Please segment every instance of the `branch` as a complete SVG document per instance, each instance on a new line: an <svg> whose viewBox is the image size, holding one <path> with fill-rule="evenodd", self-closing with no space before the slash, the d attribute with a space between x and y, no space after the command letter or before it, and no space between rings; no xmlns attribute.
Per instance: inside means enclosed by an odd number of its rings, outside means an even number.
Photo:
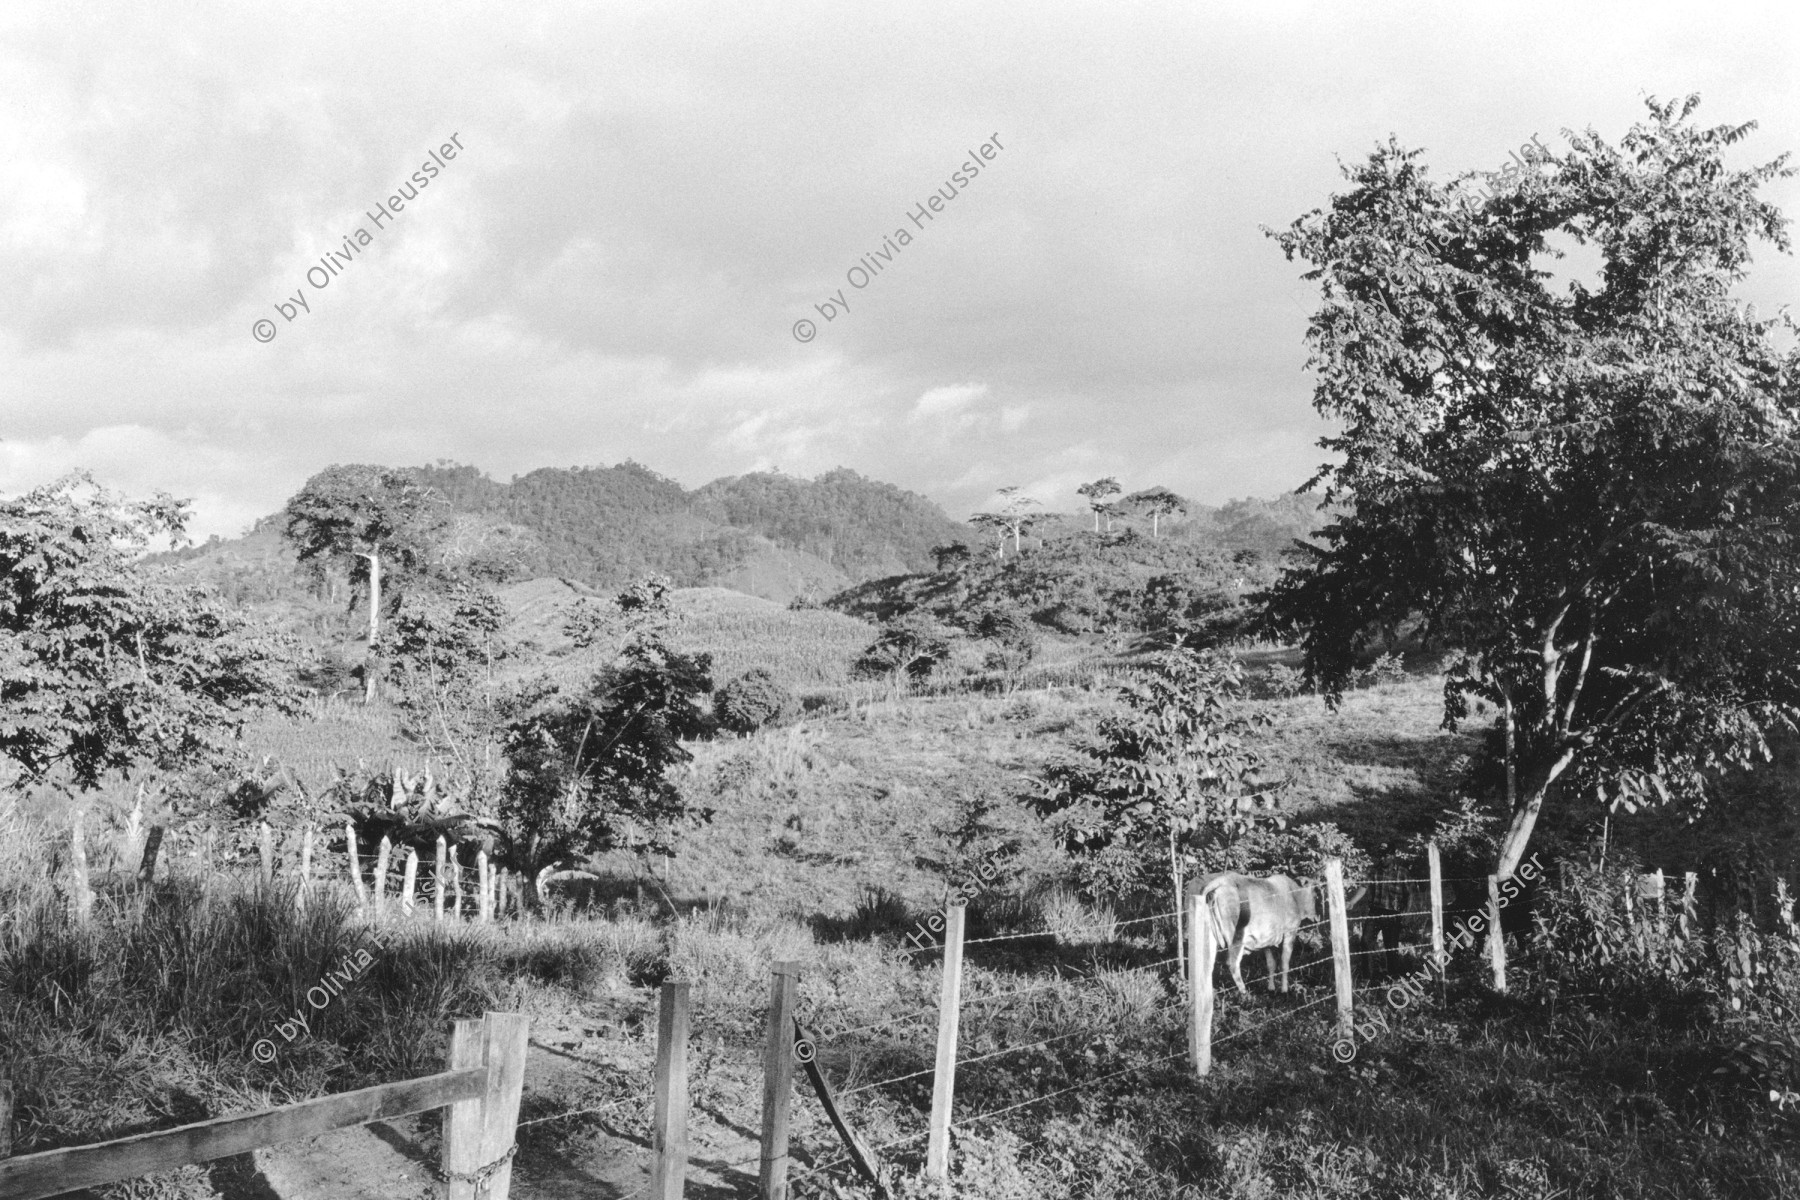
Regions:
<svg viewBox="0 0 1800 1200"><path fill-rule="evenodd" d="M1586 633L1583 638L1580 663L1567 702L1562 711L1556 729L1559 736L1566 734L1572 723L1576 705L1587 676L1597 635L1591 611L1588 617Z"/></svg>

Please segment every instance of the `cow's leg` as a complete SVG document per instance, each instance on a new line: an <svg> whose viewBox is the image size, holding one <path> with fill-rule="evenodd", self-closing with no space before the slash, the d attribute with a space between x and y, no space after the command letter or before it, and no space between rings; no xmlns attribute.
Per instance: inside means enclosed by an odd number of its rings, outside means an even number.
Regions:
<svg viewBox="0 0 1800 1200"><path fill-rule="evenodd" d="M1276 990L1276 959L1274 947L1269 947L1264 950L1267 977L1267 988L1273 994Z"/></svg>
<svg viewBox="0 0 1800 1200"><path fill-rule="evenodd" d="M1245 952L1241 932L1233 941L1230 948L1229 957L1230 972L1237 990L1242 995L1247 995L1247 988L1244 982L1241 971L1241 962Z"/></svg>
<svg viewBox="0 0 1800 1200"><path fill-rule="evenodd" d="M1281 950L1281 992L1287 995L1289 988L1289 970L1295 937L1291 933L1283 939Z"/></svg>

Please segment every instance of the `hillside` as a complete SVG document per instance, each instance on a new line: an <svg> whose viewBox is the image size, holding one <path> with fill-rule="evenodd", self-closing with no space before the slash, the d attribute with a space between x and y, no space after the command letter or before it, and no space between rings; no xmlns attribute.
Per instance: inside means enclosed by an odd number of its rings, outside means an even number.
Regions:
<svg viewBox="0 0 1800 1200"><path fill-rule="evenodd" d="M756 473L713 481L694 491L630 461L608 468L542 468L502 485L471 466L444 464L414 470L415 478L442 493L456 510L488 514L533 530L544 541L547 573L605 587L621 586L652 571L668 575L678 586L700 586L728 581L730 586L783 602L804 593L825 594L853 582L929 566L931 546L960 537L965 530L925 497L840 469L809 480L772 473Z"/></svg>

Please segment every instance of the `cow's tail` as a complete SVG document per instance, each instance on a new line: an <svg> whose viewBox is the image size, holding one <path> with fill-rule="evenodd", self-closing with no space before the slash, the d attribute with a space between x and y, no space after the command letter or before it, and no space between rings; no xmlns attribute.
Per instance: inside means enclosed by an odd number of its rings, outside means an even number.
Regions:
<svg viewBox="0 0 1800 1200"><path fill-rule="evenodd" d="M1214 902L1214 898L1221 889L1231 885L1232 880L1222 877L1211 881L1200 890L1201 907L1211 922L1214 938L1213 943L1216 948L1221 950L1230 945L1235 934L1235 921L1228 927L1224 916Z"/></svg>

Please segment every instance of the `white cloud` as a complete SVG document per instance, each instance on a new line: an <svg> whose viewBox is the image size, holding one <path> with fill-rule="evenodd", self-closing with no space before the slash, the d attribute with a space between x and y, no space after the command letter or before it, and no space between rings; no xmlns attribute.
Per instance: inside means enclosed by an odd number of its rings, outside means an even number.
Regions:
<svg viewBox="0 0 1800 1200"><path fill-rule="evenodd" d="M946 416L987 395L989 388L985 383L965 383L955 385L934 387L923 393L916 402L911 413L911 419L916 421Z"/></svg>

